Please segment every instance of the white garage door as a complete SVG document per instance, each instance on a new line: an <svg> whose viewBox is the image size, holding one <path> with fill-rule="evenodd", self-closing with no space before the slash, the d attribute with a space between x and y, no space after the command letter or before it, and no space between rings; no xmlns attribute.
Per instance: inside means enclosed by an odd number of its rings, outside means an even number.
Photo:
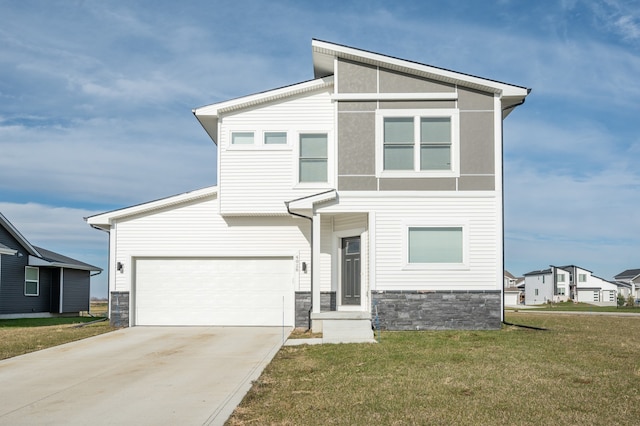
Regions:
<svg viewBox="0 0 640 426"><path fill-rule="evenodd" d="M293 262L292 258L209 258L205 259L177 258L136 259L134 299L134 325L180 325L279 326L294 326Z"/></svg>

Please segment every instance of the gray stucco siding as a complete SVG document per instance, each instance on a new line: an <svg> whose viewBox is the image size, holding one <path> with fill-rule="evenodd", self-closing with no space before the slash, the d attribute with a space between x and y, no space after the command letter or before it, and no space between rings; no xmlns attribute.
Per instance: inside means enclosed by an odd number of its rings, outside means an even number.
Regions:
<svg viewBox="0 0 640 426"><path fill-rule="evenodd" d="M338 116L338 175L375 175L375 113L340 113Z"/></svg>
<svg viewBox="0 0 640 426"><path fill-rule="evenodd" d="M482 92L462 87L458 87L458 108L461 110L486 110L493 111L494 107L494 94L490 93Z"/></svg>
<svg viewBox="0 0 640 426"><path fill-rule="evenodd" d="M377 178L374 176L342 176L338 175L338 190L345 191L373 191L377 190Z"/></svg>
<svg viewBox="0 0 640 426"><path fill-rule="evenodd" d="M458 191L480 191L495 190L495 176L461 176L458 180Z"/></svg>
<svg viewBox="0 0 640 426"><path fill-rule="evenodd" d="M495 174L494 133L494 113L490 111L488 112L470 112L460 111L460 172L462 175L467 174Z"/></svg>
<svg viewBox="0 0 640 426"><path fill-rule="evenodd" d="M342 60L344 59L338 59L337 83L338 93L377 93L377 68L373 66Z"/></svg>
<svg viewBox="0 0 640 426"><path fill-rule="evenodd" d="M375 112L377 105L377 101L338 101L338 112Z"/></svg>
<svg viewBox="0 0 640 426"><path fill-rule="evenodd" d="M451 191L456 190L456 178L381 178L379 184L379 189L382 191L390 190L395 191L414 190L435 191Z"/></svg>
<svg viewBox="0 0 640 426"><path fill-rule="evenodd" d="M381 68L379 74L379 86L380 93L420 93L443 92L448 93L455 92L455 86L450 84L435 81L390 70Z"/></svg>
<svg viewBox="0 0 640 426"><path fill-rule="evenodd" d="M455 101L380 101L380 109L451 109L456 108Z"/></svg>

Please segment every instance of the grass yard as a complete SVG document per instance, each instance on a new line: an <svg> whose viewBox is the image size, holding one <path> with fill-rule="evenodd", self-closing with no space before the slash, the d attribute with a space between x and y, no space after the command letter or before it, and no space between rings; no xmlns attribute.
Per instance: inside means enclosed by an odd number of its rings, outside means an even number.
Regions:
<svg viewBox="0 0 640 426"><path fill-rule="evenodd" d="M620 307L614 306L600 306L584 303L563 302L561 303L556 303L540 305L534 308L527 308L532 310L547 311L571 311L594 312L607 312L630 313L640 313L640 306L624 306ZM508 308L509 311L520 311L525 309L512 308Z"/></svg>
<svg viewBox="0 0 640 426"><path fill-rule="evenodd" d="M70 318L47 318L0 320L0 360L62 344L100 334L114 330L107 321L91 324L79 328L78 324L94 321L94 318L86 317L72 317Z"/></svg>
<svg viewBox="0 0 640 426"><path fill-rule="evenodd" d="M380 344L296 346L282 348L254 385L227 423L231 425L260 425L264 424L315 425L338 424L361 425L377 424L392 425L418 424L457 425L536 425L547 424L594 425L637 425L640 421L640 317L537 315L518 312L507 314L507 322L545 327L547 332L507 326L498 331L383 332Z"/></svg>

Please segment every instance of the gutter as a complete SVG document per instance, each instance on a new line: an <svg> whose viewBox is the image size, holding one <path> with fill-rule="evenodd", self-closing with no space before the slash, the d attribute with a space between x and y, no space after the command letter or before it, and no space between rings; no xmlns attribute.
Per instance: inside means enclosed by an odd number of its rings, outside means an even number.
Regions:
<svg viewBox="0 0 640 426"><path fill-rule="evenodd" d="M314 261L313 244L314 240L313 225L313 217L306 216L298 213L292 212L290 208L290 203L314 197L320 195L326 194L335 191L335 189L331 189L320 193L310 195L289 201L285 201L284 203L287 209L287 211L290 215L295 216L309 220L311 227L310 232L310 264L309 268L310 278L310 300L311 304L308 313L308 331L312 328L311 318L311 314L313 307L313 302L314 276L313 271L314 265Z"/></svg>

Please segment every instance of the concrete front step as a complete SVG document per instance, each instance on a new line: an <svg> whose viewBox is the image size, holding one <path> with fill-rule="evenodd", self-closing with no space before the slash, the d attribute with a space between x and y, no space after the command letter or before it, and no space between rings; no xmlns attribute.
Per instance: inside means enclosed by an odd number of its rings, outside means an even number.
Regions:
<svg viewBox="0 0 640 426"><path fill-rule="evenodd" d="M314 332L320 328L323 334L322 343L376 343L371 325L370 313L366 312L352 312L330 311L329 312L313 313L310 315L314 325Z"/></svg>

